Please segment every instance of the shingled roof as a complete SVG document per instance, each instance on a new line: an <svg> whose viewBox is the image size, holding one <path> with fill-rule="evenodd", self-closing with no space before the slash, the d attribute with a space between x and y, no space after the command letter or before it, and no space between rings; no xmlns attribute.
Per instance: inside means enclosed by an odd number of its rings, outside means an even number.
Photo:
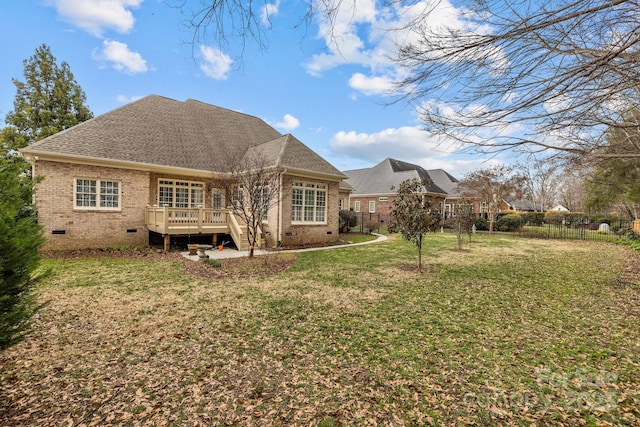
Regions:
<svg viewBox="0 0 640 427"><path fill-rule="evenodd" d="M310 149L296 138L289 133L273 140L254 145L247 150L246 155L249 158L258 158L263 160L266 166L273 166L289 170L302 171L315 171L313 172L329 175L338 175L345 179L346 176Z"/></svg>
<svg viewBox="0 0 640 427"><path fill-rule="evenodd" d="M402 182L408 179L417 179L425 182L424 192L430 193L447 194L447 192L438 186L429 172L420 166L394 159L388 158L371 168L343 171L348 176L347 183L355 189L353 195L362 194L391 194L395 192L392 187L397 189Z"/></svg>
<svg viewBox="0 0 640 427"><path fill-rule="evenodd" d="M264 150L275 164L286 166L290 164L306 170L343 178L343 174L291 135L283 135L260 118L190 99L183 102L156 95L150 95L143 98L65 130L24 148L22 152L26 155L57 157L68 159L110 161L142 166L149 165L205 171L228 172L230 167L229 159L240 159L250 150Z"/></svg>
<svg viewBox="0 0 640 427"><path fill-rule="evenodd" d="M429 175L437 186L442 189L447 193L448 197L459 197L460 195L458 189L459 180L444 170L442 169L429 169L427 171Z"/></svg>

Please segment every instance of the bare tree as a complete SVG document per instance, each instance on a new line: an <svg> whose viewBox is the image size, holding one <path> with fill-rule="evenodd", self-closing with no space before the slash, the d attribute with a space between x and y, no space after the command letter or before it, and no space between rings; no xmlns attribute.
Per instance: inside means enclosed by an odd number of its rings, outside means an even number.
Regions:
<svg viewBox="0 0 640 427"><path fill-rule="evenodd" d="M518 167L522 172L524 176L523 186L524 184L526 198L530 200L536 212L543 212L550 208L558 196L559 176L562 171L562 163L557 159L545 157L540 159L534 159L530 162Z"/></svg>
<svg viewBox="0 0 640 427"><path fill-rule="evenodd" d="M585 185L585 181L587 177L591 176L592 170L590 166L581 163L567 164L559 176L559 187L557 203L559 203L573 212L584 212L587 199L587 193Z"/></svg>
<svg viewBox="0 0 640 427"><path fill-rule="evenodd" d="M274 0L251 1L239 0L168 0L168 4L177 8L189 16L189 27L194 31L192 42L207 41L210 37L220 44L227 44L230 39L239 40L243 50L249 42L255 42L259 48L264 49L268 47L268 33L272 28L272 14L278 1ZM357 0L308 0L301 3L305 6L305 10L300 14L298 22L293 29L300 27L308 27L315 17L326 23L327 38L337 44L341 41L333 33L342 14L347 13L353 16L357 9ZM401 3L397 0L386 0L384 4Z"/></svg>
<svg viewBox="0 0 640 427"><path fill-rule="evenodd" d="M401 68L396 75L400 76L396 93L401 100L416 104L425 129L448 140L453 139L484 152L518 149L526 152L552 150L579 155L640 157L640 152L631 147L623 152L605 152L597 150L605 143L604 134L609 127L638 126L621 120L628 110L640 104L640 0L460 0L454 3L456 12L446 23L439 14L453 10L451 3L443 0L379 0L365 5L355 0L304 0L299 23L318 22L327 42L339 51L342 31L350 16L356 17L360 9L376 8L377 15L397 24L377 27L378 36L384 31L389 40L395 40L398 49L393 62ZM270 13L276 3L266 0L251 2L239 0L171 0L175 5L192 14L191 26L194 31L194 42L208 35L223 43L229 37L239 38L243 47L251 38L262 47L267 47L266 33L271 29Z"/></svg>
<svg viewBox="0 0 640 427"><path fill-rule="evenodd" d="M479 198L481 203L485 205L489 224L489 232L493 232L494 228L494 224L500 211L503 198L521 188L524 180L523 176L516 173L509 166L495 166L468 173L465 177L458 185L458 189L463 196L470 198Z"/></svg>
<svg viewBox="0 0 640 427"><path fill-rule="evenodd" d="M456 233L458 250L462 252L463 246L463 234L467 233L469 237L469 241L471 242L472 229L476 215L474 212L473 200L463 198L456 202L452 219L454 227Z"/></svg>
<svg viewBox="0 0 640 427"><path fill-rule="evenodd" d="M427 129L470 144L486 152L515 148L534 151L551 149L577 154L603 154L596 151L604 142L603 135L608 127L638 125L620 120L629 107L640 103L640 3L636 0L566 0L549 2L545 0L469 0L458 3L471 12L463 19L463 28L445 29L429 25L428 19L413 22L413 30L419 34L418 40L401 48L398 61L410 69L403 85L411 99L421 103L421 119ZM640 156L636 150L615 155ZM437 96L442 102L427 101Z"/></svg>
<svg viewBox="0 0 640 427"><path fill-rule="evenodd" d="M397 189L397 194L394 200L392 210L392 216L395 220L397 229L400 232L404 239L416 245L418 252L418 268L422 269L422 250L424 239L427 233L435 231L437 225L440 221L441 214L437 204L434 199L424 194L427 183L414 178L403 181Z"/></svg>
<svg viewBox="0 0 640 427"><path fill-rule="evenodd" d="M613 208L617 208L631 219L637 219L640 211L640 187L638 183L640 179L640 159L634 158L613 159L609 158L600 161L595 164L592 174L588 176L585 183L588 195L587 207L600 211L609 211ZM601 150L610 153L628 150L631 145L636 151L640 151L640 127L630 128L613 128L607 135L608 145ZM626 118L636 122L640 117L640 111L634 110Z"/></svg>
<svg viewBox="0 0 640 427"><path fill-rule="evenodd" d="M213 180L224 190L230 203L232 214L239 218L248 227L246 236L249 249L249 257L253 257L255 249L259 241L262 223L267 220L270 209L278 204L282 171L270 165L262 158L250 151L239 160L229 160L230 172L222 178L218 177Z"/></svg>

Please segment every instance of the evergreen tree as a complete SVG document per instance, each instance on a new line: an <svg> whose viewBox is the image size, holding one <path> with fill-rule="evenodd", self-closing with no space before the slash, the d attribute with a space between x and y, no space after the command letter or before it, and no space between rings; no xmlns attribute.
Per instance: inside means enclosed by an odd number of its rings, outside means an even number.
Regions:
<svg viewBox="0 0 640 427"><path fill-rule="evenodd" d="M638 183L640 179L640 159L637 155L640 150L640 125L636 125L640 119L640 111L632 108L625 117L625 121L610 128L607 137L607 145L597 153L600 157L591 176L584 181L588 193L587 208L606 212L617 205L632 219L637 219L640 215L640 187Z"/></svg>
<svg viewBox="0 0 640 427"><path fill-rule="evenodd" d="M5 121L8 126L2 130L0 142L0 154L14 151L89 119L94 116L85 104L86 96L74 77L68 64L64 61L59 67L49 47L44 44L36 49L33 56L24 61L24 82L14 78L12 81L17 90L14 102L14 109L6 115Z"/></svg>
<svg viewBox="0 0 640 427"><path fill-rule="evenodd" d="M6 348L22 338L29 328L29 320L36 309L32 288L37 279L33 274L40 261L39 251L45 241L40 227L37 222L36 212L32 202L34 180L21 173L23 168L20 162L12 158L0 157L0 349Z"/></svg>
<svg viewBox="0 0 640 427"><path fill-rule="evenodd" d="M14 110L8 113L5 120L7 126L0 131L0 349L8 347L22 338L28 332L30 319L37 308L32 290L37 279L34 275L40 260L39 252L45 242L42 229L37 222L37 214L32 198L36 179L29 176L29 166L18 154L19 149L91 118L94 114L84 105L85 94L75 80L67 63L58 66L48 46L43 45L36 49L35 54L24 62L25 83L12 78L17 90L14 102Z"/></svg>

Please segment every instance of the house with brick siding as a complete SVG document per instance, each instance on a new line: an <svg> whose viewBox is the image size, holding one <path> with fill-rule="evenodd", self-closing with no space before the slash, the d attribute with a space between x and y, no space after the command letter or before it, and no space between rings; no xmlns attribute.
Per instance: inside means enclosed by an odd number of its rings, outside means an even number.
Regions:
<svg viewBox="0 0 640 427"><path fill-rule="evenodd" d="M342 183L346 176L289 133L284 136L260 118L194 100L179 101L156 95L150 95L51 136L21 150L21 154L32 164L32 174L43 178L36 186L35 197L39 221L44 227L47 239L45 249L57 250L147 245L152 241L160 241L167 250L171 243L185 237L214 245L226 239L244 250L247 229L228 207L232 196L224 192L217 183L232 172L228 159L241 159L250 152L260 153L267 166L281 171L278 202L270 208L262 222L261 239L268 246L283 246L336 241L339 237L339 204L352 189Z"/></svg>
<svg viewBox="0 0 640 427"><path fill-rule="evenodd" d="M452 176L435 171L428 171L417 165L394 159L388 158L370 168L343 171L348 178L345 182L354 189L349 196L347 209L360 213L360 220L387 223L391 220L390 216L397 189L404 180L411 179L417 179L424 182L422 192L426 197L436 198L443 208L449 193L436 184L436 179L441 180L443 175L455 180Z"/></svg>

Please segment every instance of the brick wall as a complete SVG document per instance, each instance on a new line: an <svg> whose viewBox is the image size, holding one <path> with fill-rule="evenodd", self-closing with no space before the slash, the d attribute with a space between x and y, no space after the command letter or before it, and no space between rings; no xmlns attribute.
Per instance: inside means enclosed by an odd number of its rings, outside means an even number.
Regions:
<svg viewBox="0 0 640 427"><path fill-rule="evenodd" d="M319 180L285 175L283 178L283 196L282 205L283 209L282 222L282 245L286 246L310 243L318 243L333 242L339 239L338 229L339 225L338 207L339 195L339 186L337 182L331 182ZM292 185L293 181L327 184L327 207L326 224L292 224L291 219L292 191Z"/></svg>
<svg viewBox="0 0 640 427"><path fill-rule="evenodd" d="M61 250L144 245L148 244L148 232L145 225L144 209L150 203L149 186L149 174L145 172L44 161L37 161L35 172L37 176L42 176L43 180L36 187L36 203L39 221L44 227L47 240L44 250ZM120 209L116 211L90 210L82 210L74 209L73 199L74 189L74 178L85 178L106 179L120 182Z"/></svg>
<svg viewBox="0 0 640 427"><path fill-rule="evenodd" d="M369 213L369 202L372 201L375 203L375 208L373 213L379 213L387 217L390 215L391 210L393 207L393 201L395 200L395 196L382 196L388 200L379 200L380 196L366 196L352 195L350 201L350 206L347 208L350 209L355 210L355 202L358 201L360 202L360 212Z"/></svg>

